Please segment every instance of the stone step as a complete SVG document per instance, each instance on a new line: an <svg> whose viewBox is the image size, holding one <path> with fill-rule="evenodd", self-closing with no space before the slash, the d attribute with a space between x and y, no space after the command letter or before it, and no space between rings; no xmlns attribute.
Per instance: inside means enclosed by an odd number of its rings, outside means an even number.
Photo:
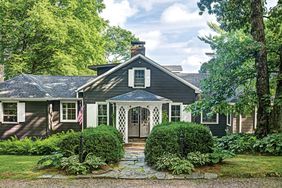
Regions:
<svg viewBox="0 0 282 188"><path fill-rule="evenodd" d="M125 147L136 147L134 146L139 147L145 147L145 144L147 143L143 142L130 142L126 144L125 143Z"/></svg>

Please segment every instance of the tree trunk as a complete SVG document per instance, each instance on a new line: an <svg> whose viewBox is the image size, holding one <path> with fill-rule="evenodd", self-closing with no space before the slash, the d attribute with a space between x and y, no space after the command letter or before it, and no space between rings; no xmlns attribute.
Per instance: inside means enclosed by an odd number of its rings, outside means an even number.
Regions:
<svg viewBox="0 0 282 188"><path fill-rule="evenodd" d="M279 62L279 72L277 78L277 85L276 92L273 109L272 114L271 132L275 133L276 132L282 132L282 45L279 50L280 61Z"/></svg>
<svg viewBox="0 0 282 188"><path fill-rule="evenodd" d="M269 78L267 62L267 53L265 45L265 37L263 17L263 4L262 0L251 0L251 33L254 40L260 43L261 47L255 54L255 60L257 73L256 86L258 100L257 121L257 126L256 135L260 137L266 136L269 132L270 110L270 99L269 82Z"/></svg>

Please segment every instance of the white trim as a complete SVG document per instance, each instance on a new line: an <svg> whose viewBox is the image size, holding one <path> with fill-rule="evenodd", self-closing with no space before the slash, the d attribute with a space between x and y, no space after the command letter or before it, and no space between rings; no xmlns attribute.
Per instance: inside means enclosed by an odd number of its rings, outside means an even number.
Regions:
<svg viewBox="0 0 282 188"><path fill-rule="evenodd" d="M77 93L79 91L94 83L100 79L110 74L135 60L139 58L141 58L146 61L153 65L164 72L168 74L179 81L183 83L191 88L195 90L196 93L200 93L201 91L199 88L183 79L178 76L160 65L152 60L141 54L139 54L137 55L125 62L113 68L101 75L95 78L89 82L83 85L76 90Z"/></svg>
<svg viewBox="0 0 282 188"><path fill-rule="evenodd" d="M106 100L106 102L115 103L142 103L140 104L145 103L157 103L161 104L166 103L170 103L171 101L172 100L160 101L130 101L126 100L128 101L118 100Z"/></svg>
<svg viewBox="0 0 282 188"><path fill-rule="evenodd" d="M219 122L219 115L220 114L216 113L216 122L204 122L203 119L203 112L201 112L201 124L218 124Z"/></svg>
<svg viewBox="0 0 282 188"><path fill-rule="evenodd" d="M58 101L60 100L65 101L63 100L70 101L78 101L84 99L82 98L0 98L0 101L6 102L25 101L54 101L52 100Z"/></svg>
<svg viewBox="0 0 282 188"><path fill-rule="evenodd" d="M133 67L131 70L133 71L133 75L130 75L134 77L132 78L131 78L133 82L132 88L134 88L139 89L137 88L142 89L146 88L146 70L148 70L144 67ZM135 71L138 70L143 70L144 72L144 87L136 87L135 84ZM128 76L130 76L129 74Z"/></svg>
<svg viewBox="0 0 282 188"><path fill-rule="evenodd" d="M182 116L183 112L182 113L183 109L183 103L169 103L169 122L171 122L171 106L174 105L180 105L180 122L182 120Z"/></svg>
<svg viewBox="0 0 282 188"><path fill-rule="evenodd" d="M96 102L97 106L95 107L97 107L96 114L97 118L96 119L96 125L99 126L98 122L99 116L98 117L99 111L98 113L99 110L98 105L107 105L107 125L109 125L109 114L110 116L109 111L109 103L107 102Z"/></svg>
<svg viewBox="0 0 282 188"><path fill-rule="evenodd" d="M239 118L239 133L243 132L242 131L242 115L240 113Z"/></svg>
<svg viewBox="0 0 282 188"><path fill-rule="evenodd" d="M255 107L254 118L254 129L258 128L257 127L257 107Z"/></svg>
<svg viewBox="0 0 282 188"><path fill-rule="evenodd" d="M18 119L19 121L18 114L18 105L19 101L5 101L3 102L4 101L1 102L2 108L2 115L1 113L2 119L2 123L5 124L19 124L19 123ZM16 103L17 105L17 121L15 122L5 122L4 119L4 108L3 103Z"/></svg>
<svg viewBox="0 0 282 188"><path fill-rule="evenodd" d="M78 108L76 107L78 107L77 102L78 101L60 101L60 122L77 122L77 120ZM75 109L76 113L75 116L75 120L63 120L63 108L62 104L64 103L71 103L75 104Z"/></svg>
<svg viewBox="0 0 282 188"><path fill-rule="evenodd" d="M232 114L230 113L229 112L226 116L226 124L229 126L231 126L232 122ZM230 123L228 123L228 122L228 117L230 121Z"/></svg>

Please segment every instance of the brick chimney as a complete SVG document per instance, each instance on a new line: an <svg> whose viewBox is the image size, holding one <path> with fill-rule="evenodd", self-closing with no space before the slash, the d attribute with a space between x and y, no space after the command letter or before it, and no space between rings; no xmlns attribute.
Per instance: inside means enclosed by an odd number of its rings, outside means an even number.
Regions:
<svg viewBox="0 0 282 188"><path fill-rule="evenodd" d="M143 41L134 41L132 42L131 43L132 47L131 48L131 57L133 57L139 54L141 54L145 56L145 42Z"/></svg>
<svg viewBox="0 0 282 188"><path fill-rule="evenodd" d="M4 65L2 64L0 64L0 82L4 82Z"/></svg>

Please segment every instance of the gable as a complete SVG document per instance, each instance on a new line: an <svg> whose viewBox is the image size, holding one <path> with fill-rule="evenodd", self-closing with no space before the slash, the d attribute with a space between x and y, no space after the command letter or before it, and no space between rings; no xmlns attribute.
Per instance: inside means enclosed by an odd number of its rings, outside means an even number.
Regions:
<svg viewBox="0 0 282 188"><path fill-rule="evenodd" d="M137 60L142 60L142 61L152 65L161 71L169 75L174 78L180 82L193 89L196 93L200 93L201 91L198 87L192 84L186 80L178 76L174 73L170 71L168 71L170 70L164 67L166 66L162 66L152 60L141 54L135 56L126 62L119 65L115 67L101 75L97 77L90 82L87 83L76 90L78 92L85 89L86 88L92 84L98 81L104 77L109 75L123 67L124 67L133 62Z"/></svg>
<svg viewBox="0 0 282 188"><path fill-rule="evenodd" d="M98 79L93 83L87 85L84 89L84 98L89 101L105 101L113 97L136 90L137 89L128 86L128 70L135 68L145 68L151 70L151 82L150 87L144 88L143 90L166 98L171 100L175 102L180 102L191 103L195 101L196 95L195 89L191 87L184 82L179 80L181 78L176 78L174 74L170 72L170 74L166 72L168 70L163 70L139 56L129 63L125 64L117 69L113 71L109 74L105 76L101 75L100 79Z"/></svg>

